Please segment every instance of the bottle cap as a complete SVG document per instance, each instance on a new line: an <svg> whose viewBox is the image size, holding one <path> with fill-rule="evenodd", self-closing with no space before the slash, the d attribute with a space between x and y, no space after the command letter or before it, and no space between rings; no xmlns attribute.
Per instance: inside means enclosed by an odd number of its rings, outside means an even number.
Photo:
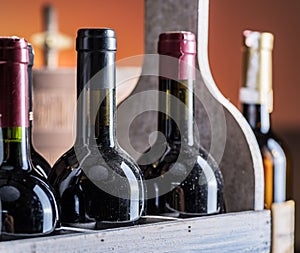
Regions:
<svg viewBox="0 0 300 253"><path fill-rule="evenodd" d="M29 59L28 56L28 52L27 41L23 38L19 38L15 36L11 36L13 37L0 37L0 60L3 62L13 62L24 63L28 63Z"/></svg>
<svg viewBox="0 0 300 253"><path fill-rule="evenodd" d="M81 50L96 51L116 51L116 35L114 30L113 29L105 28L83 28L78 30L77 34L76 43L76 49L77 51Z"/></svg>
<svg viewBox="0 0 300 253"><path fill-rule="evenodd" d="M245 47L251 48L253 50L262 50L260 49L272 50L273 48L274 35L272 33L266 32L262 32L246 30L243 32L244 38L244 43Z"/></svg>
<svg viewBox="0 0 300 253"><path fill-rule="evenodd" d="M192 32L186 31L169 31L171 32L166 32L159 35L158 48L158 52L160 56L160 61L159 68L160 78L166 79L181 80L195 80L195 67L196 45L196 40L195 36Z"/></svg>
<svg viewBox="0 0 300 253"><path fill-rule="evenodd" d="M247 30L243 32L244 42L244 69L243 86L240 90L240 100L242 103L253 104L257 104L266 105L269 111L272 112L273 108L273 101L272 78L272 53L274 38L273 34L266 32L261 32Z"/></svg>
<svg viewBox="0 0 300 253"><path fill-rule="evenodd" d="M163 33L159 35L158 49L158 53L162 55L167 55L175 57L179 57L184 54L196 54L196 41L195 36L192 32L186 31L171 31L169 32Z"/></svg>
<svg viewBox="0 0 300 253"><path fill-rule="evenodd" d="M114 30L107 28L86 28L82 29L79 29L77 33L76 44L77 56L78 61L77 70L78 80L77 84L78 90L80 90L88 84L90 89L98 90L99 89L106 89L115 88L115 65L116 43L116 35Z"/></svg>
<svg viewBox="0 0 300 253"><path fill-rule="evenodd" d="M27 72L29 57L27 42L25 39L16 37L0 37L0 113L2 116L1 127L28 127L28 76Z"/></svg>

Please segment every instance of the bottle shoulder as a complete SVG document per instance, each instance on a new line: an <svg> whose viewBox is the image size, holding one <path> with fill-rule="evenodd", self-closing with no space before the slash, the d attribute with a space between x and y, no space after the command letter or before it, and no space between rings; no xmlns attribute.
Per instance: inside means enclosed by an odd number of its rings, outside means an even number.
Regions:
<svg viewBox="0 0 300 253"><path fill-rule="evenodd" d="M54 172L63 168L71 168L78 167L80 163L81 163L87 160L91 163L101 163L106 164L109 166L114 166L121 163L125 163L133 167L138 167L137 163L135 162L133 158L128 155L122 148L118 146L103 148L99 149L96 145L95 147L91 146L86 146L84 147L77 147L79 148L73 147L71 148L58 159L55 163L50 174L50 176Z"/></svg>
<svg viewBox="0 0 300 253"><path fill-rule="evenodd" d="M147 203L147 212L150 214L157 214L178 217L192 217L223 212L224 208L223 196L224 194L224 183L221 171L217 163L209 153L202 147L191 147L184 149L173 148L168 147L158 161L141 167L145 178L145 183L147 187L147 194L149 199Z"/></svg>
<svg viewBox="0 0 300 253"><path fill-rule="evenodd" d="M47 160L38 152L34 149L36 148L31 147L30 150L31 161L34 167L35 167L40 170L44 175L47 178L51 170L51 167Z"/></svg>
<svg viewBox="0 0 300 253"><path fill-rule="evenodd" d="M86 178L91 179L99 178L98 181L105 180L110 176L115 173L124 177L130 177L130 175L138 180L142 180L142 174L137 164L124 152L120 148L112 147L113 148L99 149L97 147L88 147L72 148L68 151L55 163L49 176L49 183L54 186L55 189L61 192L62 184L64 189L81 183L79 182Z"/></svg>
<svg viewBox="0 0 300 253"><path fill-rule="evenodd" d="M52 185L57 192L58 190L56 186L61 179L65 177L69 174L76 168L77 168L79 163L78 162L74 148L75 147L72 147L62 155L54 164L48 176L48 180L51 186Z"/></svg>
<svg viewBox="0 0 300 253"><path fill-rule="evenodd" d="M45 172L42 168L36 167L32 160L28 158L29 159L23 160L23 164L13 163L9 161L3 161L0 165L0 174L5 175L19 175L28 176L32 176L36 177L45 182L47 181L47 176Z"/></svg>
<svg viewBox="0 0 300 253"><path fill-rule="evenodd" d="M12 182L16 182L21 185L24 185L24 187L29 188L39 187L43 189L44 191L49 193L50 195L54 197L54 193L52 188L43 177L41 177L37 174L26 171L18 170L14 171L0 170L0 185L8 185Z"/></svg>
<svg viewBox="0 0 300 253"><path fill-rule="evenodd" d="M286 151L284 150L286 149L282 141L274 132L270 130L270 131L266 133L262 133L257 131L254 132L259 145L263 153L270 152L272 156L276 153L278 154L285 155Z"/></svg>
<svg viewBox="0 0 300 253"><path fill-rule="evenodd" d="M168 145L164 152L160 155L159 159L145 165L145 160L142 160L143 164L140 166L146 179L157 177L162 175L171 169L175 167L178 171L185 170L185 174L193 173L206 170L211 172L213 174L218 174L218 179L219 177L222 182L223 180L222 174L218 165L215 160L208 151L201 146L199 147L191 146L180 149L180 147L176 147ZM140 161L137 162L140 164Z"/></svg>
<svg viewBox="0 0 300 253"><path fill-rule="evenodd" d="M119 151L114 148L103 149L99 150L97 146L93 147L88 147L72 148L66 153L55 163L49 176L49 181L60 197L62 210L62 222L75 224L80 223L89 223L96 220L108 220L112 221L123 220L135 220L140 214L140 209L143 210L144 192L144 187L142 178L142 174L138 166L122 156ZM133 212L131 213L127 212L127 208ZM121 209L125 210L124 213L120 213ZM110 210L108 214L106 210Z"/></svg>

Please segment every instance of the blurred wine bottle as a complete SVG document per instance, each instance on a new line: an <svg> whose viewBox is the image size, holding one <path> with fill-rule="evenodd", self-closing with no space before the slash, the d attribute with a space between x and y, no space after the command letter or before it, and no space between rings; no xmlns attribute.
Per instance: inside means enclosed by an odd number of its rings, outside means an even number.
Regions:
<svg viewBox="0 0 300 253"><path fill-rule="evenodd" d="M51 165L56 161L58 157L70 147L71 147L74 141L73 130L74 109L76 101L76 71L74 67L59 67L58 61L59 55L59 51L73 48L73 39L66 35L60 33L58 27L58 21L55 8L48 4L43 6L42 10L43 26L43 32L32 35L31 42L35 49L42 49L43 57L43 67L33 68L33 88L35 97L34 102L34 109L33 142L37 150L42 153Z"/></svg>
<svg viewBox="0 0 300 253"><path fill-rule="evenodd" d="M290 194L290 173L287 164L287 157L284 149L281 143L272 130L270 117L273 110L272 66L272 55L274 36L270 33L245 30L243 34L244 38L243 69L243 83L240 92L240 101L242 105L242 112L253 130L258 142L262 154L264 169L265 191L264 195L265 203L265 208L270 209L272 203L284 202Z"/></svg>
<svg viewBox="0 0 300 253"><path fill-rule="evenodd" d="M28 140L30 148L30 153L33 164L45 178L47 178L49 173L50 173L51 167L50 165L42 155L38 152L36 150L33 144L32 139L33 116L33 91L32 72L32 68L34 64L34 52L33 48L31 44L28 44L29 55L28 72L28 76L29 94L28 99L29 97L28 107L29 105L29 121L28 136Z"/></svg>
<svg viewBox="0 0 300 253"><path fill-rule="evenodd" d="M44 32L35 34L30 38L36 46L43 49L43 59L45 68L56 69L58 66L58 54L59 50L70 49L73 45L73 39L70 37L59 32L58 27L57 15L55 9L52 5L47 4L42 7L43 19L43 26Z"/></svg>

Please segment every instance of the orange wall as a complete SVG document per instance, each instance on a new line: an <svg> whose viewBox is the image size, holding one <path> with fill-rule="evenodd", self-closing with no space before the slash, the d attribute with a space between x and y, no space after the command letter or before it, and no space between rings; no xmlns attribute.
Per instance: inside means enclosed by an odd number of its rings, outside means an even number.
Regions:
<svg viewBox="0 0 300 253"><path fill-rule="evenodd" d="M244 29L255 29L273 32L275 36L274 63L274 85L275 101L273 119L275 127L286 128L300 128L300 114L298 110L300 106L300 82L299 67L300 49L298 45L300 40L300 0L251 0L247 1L235 0L210 0L210 14L209 53L212 71L217 84L221 90L235 105L239 106L238 99L238 91L241 81L242 57L241 48L242 38L241 34ZM144 0L96 0L74 1L49 0L48 2L53 4L57 11L60 31L75 38L77 29L81 27L101 27L105 26L115 28L118 38L118 46L117 59L143 53L143 32ZM45 0L10 0L1 2L0 15L0 35L18 35L29 39L32 34L42 31L41 7ZM60 53L60 66L75 66L76 62L75 48ZM42 65L41 53L36 47L36 65Z"/></svg>
<svg viewBox="0 0 300 253"><path fill-rule="evenodd" d="M117 59L121 59L132 55L141 54L143 51L143 30L144 0L87 0L81 1L63 0L9 0L7 1L1 1L0 14L0 35L16 35L30 40L31 35L42 32L42 8L43 4L48 3L52 4L56 10L58 18L60 32L69 35L75 39L76 35L77 29L83 27L109 27L116 30L118 42L118 46ZM59 64L62 66L76 66L76 60L75 43L72 49L64 51L60 54ZM35 47L36 55L36 66L42 65L41 51Z"/></svg>

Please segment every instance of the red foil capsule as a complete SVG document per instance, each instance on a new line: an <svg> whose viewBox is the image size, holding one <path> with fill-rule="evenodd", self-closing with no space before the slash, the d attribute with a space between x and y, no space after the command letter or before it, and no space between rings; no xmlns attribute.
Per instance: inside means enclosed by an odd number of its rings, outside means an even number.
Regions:
<svg viewBox="0 0 300 253"><path fill-rule="evenodd" d="M27 71L29 58L27 42L25 39L16 37L0 37L0 111L1 119L0 126L4 128L9 127L28 127L29 124L28 119L28 76Z"/></svg>
<svg viewBox="0 0 300 253"><path fill-rule="evenodd" d="M173 79L178 80L182 80L195 79L195 67L196 45L196 40L195 36L192 32L182 31L177 31L173 32L168 32L160 34L158 44L158 52L160 56L160 72L161 78Z"/></svg>

